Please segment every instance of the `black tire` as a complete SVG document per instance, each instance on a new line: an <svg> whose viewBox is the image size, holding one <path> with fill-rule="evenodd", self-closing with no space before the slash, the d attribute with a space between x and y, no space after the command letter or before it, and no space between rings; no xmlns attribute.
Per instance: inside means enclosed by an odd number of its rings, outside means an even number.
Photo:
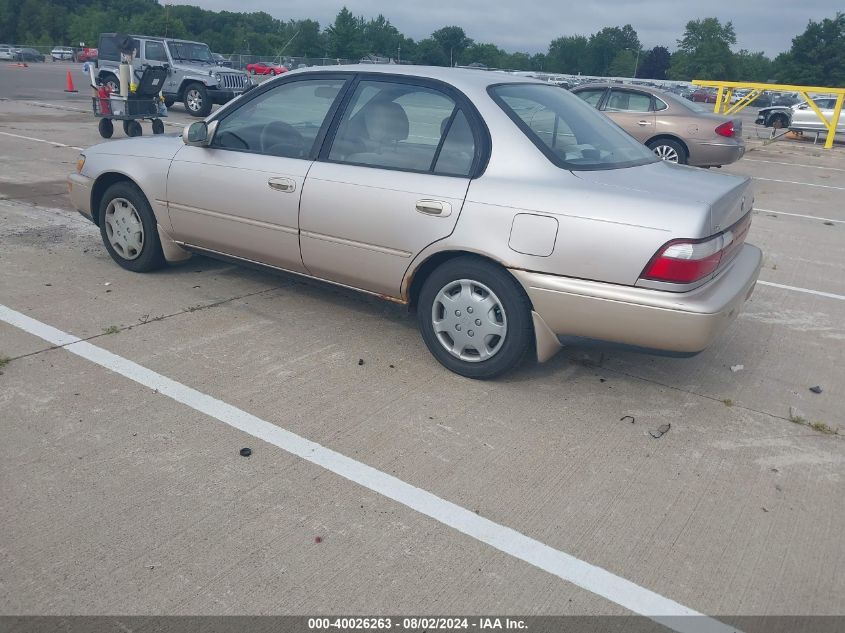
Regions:
<svg viewBox="0 0 845 633"><path fill-rule="evenodd" d="M647 145L658 157L669 162L681 164L687 164L688 158L688 154L684 147L678 142L671 139L666 139L663 138L650 141Z"/></svg>
<svg viewBox="0 0 845 633"><path fill-rule="evenodd" d="M112 120L107 118L100 118L98 125L98 130L101 137L107 139L112 137L114 130L114 126Z"/></svg>
<svg viewBox="0 0 845 633"><path fill-rule="evenodd" d="M132 137L141 136L143 132L142 128L139 122L135 120L124 120L123 125L124 133L128 136Z"/></svg>
<svg viewBox="0 0 845 633"><path fill-rule="evenodd" d="M476 379L488 379L497 377L518 367L534 344L534 336L530 301L521 286L504 268L476 257L466 256L449 260L433 271L423 284L417 305L417 322L423 339L430 352L444 367L460 375ZM473 336L471 328L480 322L475 318L485 316L480 311L470 317L471 306L461 306L460 315L452 319L451 311L447 316L442 304L438 299L442 290L454 282L457 288L460 280L468 280L477 291L482 284L498 298L497 308L492 309L488 314L497 316L506 327L506 334L502 337L490 336L489 341L495 349L490 357L484 360L464 360L445 348L450 339L454 345L459 339L452 339L448 332L435 332L435 315L441 313L444 320L448 319L462 322L455 325L455 330L463 330L466 335ZM479 337L479 341L488 347L488 337ZM472 296L477 299L484 298L484 293ZM476 347L471 357L475 358L479 354ZM461 352L466 354L468 348L464 347Z"/></svg>
<svg viewBox="0 0 845 633"><path fill-rule="evenodd" d="M152 119L152 131L154 135L163 134L165 130L163 121L160 119Z"/></svg>
<svg viewBox="0 0 845 633"><path fill-rule="evenodd" d="M197 118L205 117L211 112L212 104L205 86L199 82L195 82L185 86L183 103L189 114Z"/></svg>
<svg viewBox="0 0 845 633"><path fill-rule="evenodd" d="M142 191L133 183L123 181L110 186L104 194L99 206L98 215L102 240L112 259L125 269L135 272L148 272L163 267L166 262L164 258L157 230L157 222L150 206ZM127 200L133 206L143 228L142 247L137 255L131 252L131 259L118 252L110 241L109 232L115 230L108 225L107 214L111 203L119 199Z"/></svg>

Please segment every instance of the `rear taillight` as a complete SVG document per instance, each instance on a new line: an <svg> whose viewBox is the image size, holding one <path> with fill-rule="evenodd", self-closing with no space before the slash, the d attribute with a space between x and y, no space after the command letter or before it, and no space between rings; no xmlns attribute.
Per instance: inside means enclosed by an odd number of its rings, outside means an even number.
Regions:
<svg viewBox="0 0 845 633"><path fill-rule="evenodd" d="M717 270L721 263L729 261L743 244L750 225L751 213L747 213L741 220L725 231L714 236L703 240L673 240L661 247L643 271L641 278L656 281L684 284L694 283L710 275Z"/></svg>
<svg viewBox="0 0 845 633"><path fill-rule="evenodd" d="M735 134L735 129L733 121L729 121L722 124L715 128L715 132L719 135L726 137L733 137Z"/></svg>

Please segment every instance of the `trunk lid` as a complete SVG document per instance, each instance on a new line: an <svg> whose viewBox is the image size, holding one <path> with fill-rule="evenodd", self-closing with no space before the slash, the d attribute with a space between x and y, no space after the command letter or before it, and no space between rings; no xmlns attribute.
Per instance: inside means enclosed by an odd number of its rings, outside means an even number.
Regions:
<svg viewBox="0 0 845 633"><path fill-rule="evenodd" d="M715 173L706 170L659 161L643 166L609 170L577 171L571 172L578 178L596 184L643 194L663 203L694 201L705 205L709 212L709 218L702 218L701 226L710 228L706 234L682 236L692 238L705 238L729 228L753 208L753 197L750 178L731 174ZM686 209L691 205L679 205Z"/></svg>

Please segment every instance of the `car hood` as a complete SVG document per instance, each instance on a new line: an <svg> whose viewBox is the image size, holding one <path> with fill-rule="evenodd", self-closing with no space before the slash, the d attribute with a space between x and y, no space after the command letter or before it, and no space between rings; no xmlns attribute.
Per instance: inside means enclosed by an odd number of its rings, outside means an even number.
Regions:
<svg viewBox="0 0 845 633"><path fill-rule="evenodd" d="M695 207L706 207L709 212L709 222L711 235L724 230L744 216L753 207L753 194L750 187L751 178L723 173L715 173L699 168L673 164L661 161L641 166L620 169L571 172L578 178L612 189L633 192L665 205L675 203L681 208L694 212ZM692 201L698 205L689 205Z"/></svg>
<svg viewBox="0 0 845 633"><path fill-rule="evenodd" d="M178 151L184 144L180 134L167 134L144 137L129 138L110 141L93 146L82 152L88 155L94 154L128 156L151 158L172 159Z"/></svg>

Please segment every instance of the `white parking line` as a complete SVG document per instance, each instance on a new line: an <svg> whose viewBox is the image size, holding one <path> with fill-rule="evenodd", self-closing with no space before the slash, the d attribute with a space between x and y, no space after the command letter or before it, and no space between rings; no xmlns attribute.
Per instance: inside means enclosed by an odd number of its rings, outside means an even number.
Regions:
<svg viewBox="0 0 845 633"><path fill-rule="evenodd" d="M761 280L758 280L757 283L762 285L809 294L845 301L845 296L826 292L780 284Z"/></svg>
<svg viewBox="0 0 845 633"><path fill-rule="evenodd" d="M800 214L766 209L755 208L754 211L758 212L804 218L828 222L845 224L845 220L837 220L823 217L804 214Z"/></svg>
<svg viewBox="0 0 845 633"><path fill-rule="evenodd" d="M376 469L293 433L224 402L166 377L131 361L0 304L0 320L129 379L185 405L386 497L507 554L681 633L721 633L736 632L735 628L706 616L601 568L558 550Z"/></svg>
<svg viewBox="0 0 845 633"><path fill-rule="evenodd" d="M791 167L808 168L837 171L841 171L845 172L845 169L841 168L813 165L792 163L779 161L772 161L760 159L754 159L745 157L742 162L754 162L789 166Z"/></svg>
<svg viewBox="0 0 845 633"><path fill-rule="evenodd" d="M753 176L753 180L769 181L790 184L814 187L831 189L840 190L845 190L845 187L836 186L819 184L802 182L800 181L792 181L768 178Z"/></svg>
<svg viewBox="0 0 845 633"><path fill-rule="evenodd" d="M83 148L52 141L26 136L5 132L0 131L0 134L11 137L44 143L59 147L69 148L81 151Z"/></svg>

